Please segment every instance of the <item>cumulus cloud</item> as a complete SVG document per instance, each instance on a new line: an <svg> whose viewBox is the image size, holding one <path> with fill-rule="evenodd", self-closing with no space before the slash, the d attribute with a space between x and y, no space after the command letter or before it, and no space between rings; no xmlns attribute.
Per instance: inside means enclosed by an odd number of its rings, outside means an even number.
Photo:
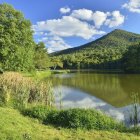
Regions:
<svg viewBox="0 0 140 140"><path fill-rule="evenodd" d="M43 41L44 36L48 37L49 36L54 36L60 39L52 38L51 42L48 38L46 45L46 46L50 46L49 51L50 49L50 52L56 51L64 49L71 47L71 46L67 44L64 40L64 37L80 37L87 40L92 39L96 35L101 35L106 33L100 29L102 26L106 26L110 28L116 27L124 23L125 18L119 11L107 12L98 11L94 11L87 9L82 9L74 10L72 11L68 8L62 8L60 9L61 13L66 13L71 11L72 12L70 14L66 16L62 16L62 18L56 19L52 19L44 21L40 21L38 22L34 25L32 27L35 32L35 35L42 36L42 40L44 43L45 39Z"/></svg>
<svg viewBox="0 0 140 140"><path fill-rule="evenodd" d="M43 31L50 31L52 34L63 37L69 37L74 36L81 37L85 39L89 39L92 38L93 35L102 34L106 33L105 32L97 30L94 26L91 25L86 22L80 21L80 20L70 16L63 16L62 19L58 19L48 20L45 22L46 21L38 22L37 24L33 26L34 30L42 32Z"/></svg>
<svg viewBox="0 0 140 140"><path fill-rule="evenodd" d="M116 27L124 23L125 17L118 11L113 11L112 13L108 12L95 11L94 13L93 11L86 9L80 9L78 10L73 10L71 14L68 16L63 16L63 17L59 19L55 19L44 21L37 22L37 24L35 25L33 25L33 30L34 28L35 32L39 31L40 32L49 31L51 34L63 37L72 37L74 36L81 37L84 39L89 39L93 37L95 35L100 35L105 33L105 32L100 30L100 27L104 25L105 25L111 28L114 27ZM92 21L95 23L90 23L87 21Z"/></svg>
<svg viewBox="0 0 140 140"><path fill-rule="evenodd" d="M93 21L95 25L95 27L100 28L98 27L102 26L105 21L106 20L109 13L108 12L106 13L99 11L97 11L93 12L92 10L84 9L80 9L78 10L74 10L71 15L73 17L77 18L78 19L90 21Z"/></svg>
<svg viewBox="0 0 140 140"><path fill-rule="evenodd" d="M60 12L63 14L69 13L71 10L69 7L62 7L64 8L60 8Z"/></svg>
<svg viewBox="0 0 140 140"><path fill-rule="evenodd" d="M97 12L93 13L92 18L94 22L96 27L99 28L101 27L99 26L102 26L107 19L107 17L111 14L109 12L105 13L100 11L95 11Z"/></svg>
<svg viewBox="0 0 140 140"><path fill-rule="evenodd" d="M48 53L50 53L62 50L67 49L73 47L71 46L65 42L62 38L58 36L54 36L48 35L49 36L45 36L40 39L38 39L38 42L44 42L48 50Z"/></svg>
<svg viewBox="0 0 140 140"><path fill-rule="evenodd" d="M127 9L131 12L140 13L140 0L129 0L127 4L126 2L122 7Z"/></svg>
<svg viewBox="0 0 140 140"><path fill-rule="evenodd" d="M46 46L48 47L48 52L50 53L58 51L67 49L73 47L68 44L61 38L57 36L55 36L46 42Z"/></svg>
<svg viewBox="0 0 140 140"><path fill-rule="evenodd" d="M121 14L119 11L113 11L112 13L108 12L96 11L95 12L91 10L85 9L80 9L78 10L73 10L71 15L70 16L74 17L81 20L92 21L94 22L94 26L97 28L99 28L103 25L105 24L105 25L109 25L110 28L111 27L116 27L120 25L124 22L124 16L122 15ZM109 24L109 23L107 24L104 23L109 22L111 23Z"/></svg>
<svg viewBox="0 0 140 140"><path fill-rule="evenodd" d="M105 25L109 26L110 28L119 26L120 25L124 23L125 17L122 15L121 15L119 11L113 11L111 15L111 18L106 20Z"/></svg>
<svg viewBox="0 0 140 140"><path fill-rule="evenodd" d="M92 16L93 12L91 10L85 9L80 9L78 10L73 10L71 16L77 18L77 19L88 20L92 20Z"/></svg>

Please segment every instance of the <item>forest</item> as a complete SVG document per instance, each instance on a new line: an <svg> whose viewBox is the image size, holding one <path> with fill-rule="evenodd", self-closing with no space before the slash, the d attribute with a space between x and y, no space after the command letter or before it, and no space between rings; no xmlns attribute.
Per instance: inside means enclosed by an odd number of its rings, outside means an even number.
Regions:
<svg viewBox="0 0 140 140"><path fill-rule="evenodd" d="M138 34L131 33L123 30L119 30L117 29L106 35L90 43L86 44L82 46L57 52L51 54L52 58L52 60L56 60L63 63L63 68L66 69L105 69L118 69L123 70L127 72L139 72L139 58L138 60L139 49L140 43L139 45L140 39L140 35ZM59 64L58 62L58 67L60 67Z"/></svg>

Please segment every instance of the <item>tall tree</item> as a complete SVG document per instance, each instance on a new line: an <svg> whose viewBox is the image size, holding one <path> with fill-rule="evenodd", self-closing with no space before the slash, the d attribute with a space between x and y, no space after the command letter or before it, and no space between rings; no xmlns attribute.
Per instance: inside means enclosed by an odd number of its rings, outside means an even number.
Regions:
<svg viewBox="0 0 140 140"><path fill-rule="evenodd" d="M45 69L49 67L49 64L50 62L47 50L47 48L46 48L44 43L42 42L41 42L37 44L35 48L35 68L38 69Z"/></svg>
<svg viewBox="0 0 140 140"><path fill-rule="evenodd" d="M25 19L23 14L19 11L15 10L11 5L5 4L0 4L0 64L1 64L3 69L7 70L22 71L29 70L33 69L34 65L34 48L33 33L31 29L31 25L30 21Z"/></svg>

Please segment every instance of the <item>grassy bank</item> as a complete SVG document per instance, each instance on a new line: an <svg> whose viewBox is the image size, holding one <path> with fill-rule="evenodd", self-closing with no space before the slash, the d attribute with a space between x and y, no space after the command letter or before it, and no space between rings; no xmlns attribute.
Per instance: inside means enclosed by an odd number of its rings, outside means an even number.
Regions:
<svg viewBox="0 0 140 140"><path fill-rule="evenodd" d="M38 71L28 72L20 73L24 76L27 77L31 77L37 79L43 79L47 77L51 76L52 72L49 70L45 70L47 71Z"/></svg>
<svg viewBox="0 0 140 140"><path fill-rule="evenodd" d="M70 70L45 70L43 71L39 71L27 72L21 73L23 76L27 77L31 77L37 79L41 79L39 80L49 77L54 74L65 74L70 72Z"/></svg>
<svg viewBox="0 0 140 140"><path fill-rule="evenodd" d="M111 132L105 131L99 131L91 130L93 131L76 130L60 128L56 128L51 126L48 126L40 124L37 120L28 118L29 117L24 117L17 111L12 109L6 108L2 108L0 107L0 132L0 140L69 140L67 139L72 140L140 140L140 137L132 134L126 133L128 134L122 133L120 133L116 131L109 131Z"/></svg>

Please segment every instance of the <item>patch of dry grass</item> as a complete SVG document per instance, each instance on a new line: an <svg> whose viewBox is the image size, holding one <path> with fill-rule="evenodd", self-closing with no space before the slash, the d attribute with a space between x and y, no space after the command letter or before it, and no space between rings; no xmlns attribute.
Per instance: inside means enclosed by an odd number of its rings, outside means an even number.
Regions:
<svg viewBox="0 0 140 140"><path fill-rule="evenodd" d="M13 105L13 106L18 108L23 106L25 107L29 104L38 104L38 103L47 105L48 106L52 106L53 102L53 94L51 90L51 84L49 81L48 83L33 79L34 78L25 77L21 76L23 75L15 72L7 72L1 75L0 76L0 93L1 91L0 98L0 104L7 105Z"/></svg>

